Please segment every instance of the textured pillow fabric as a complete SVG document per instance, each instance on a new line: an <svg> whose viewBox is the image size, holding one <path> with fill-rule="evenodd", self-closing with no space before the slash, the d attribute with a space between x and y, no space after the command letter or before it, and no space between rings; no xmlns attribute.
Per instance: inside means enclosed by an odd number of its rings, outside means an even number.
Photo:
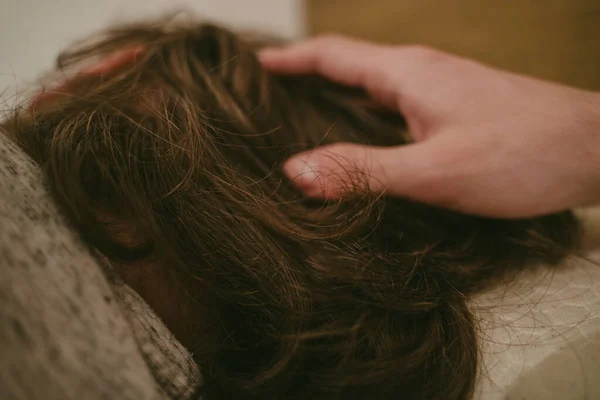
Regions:
<svg viewBox="0 0 600 400"><path fill-rule="evenodd" d="M187 353L146 305L131 289L117 281L109 282L100 262L91 253L67 225L42 184L41 174L33 163L0 132L0 398L4 400L43 400L152 399L185 398L200 381L199 371Z"/></svg>
<svg viewBox="0 0 600 400"><path fill-rule="evenodd" d="M142 355L162 390L172 399L189 399L195 390L202 382L200 373L189 352L180 344L148 305L137 293L118 278L112 277L111 284L123 311L129 321Z"/></svg>

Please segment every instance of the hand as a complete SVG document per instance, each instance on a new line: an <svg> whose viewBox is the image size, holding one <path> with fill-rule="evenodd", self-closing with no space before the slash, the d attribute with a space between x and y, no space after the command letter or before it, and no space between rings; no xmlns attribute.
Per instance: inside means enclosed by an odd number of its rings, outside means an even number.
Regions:
<svg viewBox="0 0 600 400"><path fill-rule="evenodd" d="M339 156L370 171L372 187L385 190L388 195L405 197L467 213L504 218L525 217L544 214L600 201L600 94L579 90L494 69L476 62L422 47L390 47L336 37L321 37L286 47L263 50L259 55L265 68L277 74L318 74L344 85L362 87L376 100L402 113L405 117L415 144L394 148L375 148L349 144L330 145L294 157L285 164L285 171L307 195L334 198L339 194L334 182L318 172L339 170Z"/></svg>

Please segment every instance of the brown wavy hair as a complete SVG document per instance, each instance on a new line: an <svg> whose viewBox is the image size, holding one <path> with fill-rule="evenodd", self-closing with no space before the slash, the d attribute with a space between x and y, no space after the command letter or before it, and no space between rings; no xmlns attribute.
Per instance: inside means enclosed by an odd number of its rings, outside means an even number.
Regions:
<svg viewBox="0 0 600 400"><path fill-rule="evenodd" d="M4 129L42 166L53 194L85 238L111 258L133 262L157 256L170 276L204 309L191 348L204 373L204 399L407 399L440 400L469 399L475 386L479 362L477 323L468 307L469 297L493 284L505 282L538 261L557 263L579 242L579 224L570 212L523 220L499 220L468 216L401 199L386 198L369 190L363 172L348 165L345 195L335 202L304 199L282 172L282 163L294 154L326 143L349 142L386 146L409 144L402 118L370 101L362 91L340 87L315 77L278 77L265 72L254 54L261 41L249 41L219 26L197 23L186 25L162 21L115 28L59 56L59 69L73 67L116 50L143 45L144 50L135 61L102 75L76 75L59 97L30 111L23 109L4 122ZM100 213L131 224L143 245L122 249L106 244Z"/></svg>

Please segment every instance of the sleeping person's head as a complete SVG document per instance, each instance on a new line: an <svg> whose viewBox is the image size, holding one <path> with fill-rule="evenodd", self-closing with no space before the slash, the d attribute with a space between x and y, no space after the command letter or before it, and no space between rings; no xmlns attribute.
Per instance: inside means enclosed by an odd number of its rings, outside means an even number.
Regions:
<svg viewBox="0 0 600 400"><path fill-rule="evenodd" d="M182 27L157 24L119 28L60 57L61 66L76 67L94 57L143 46L136 58L99 74L78 74L54 96L49 96L5 121L3 127L42 167L56 199L87 241L106 255L128 284L138 291L193 354L205 374L205 399L469 399L478 375L477 322L467 307L470 296L493 284L502 283L535 262L557 263L577 244L578 226L571 212L515 221L470 217L400 199L390 199L368 190L364 172L345 164L346 175L338 177L348 190L339 200L328 202L304 199L282 172L282 163L292 155L320 145L344 141L384 146L408 143L402 119L368 100L361 92L341 88L314 77L275 77L262 70L254 51L259 45L211 24Z"/></svg>

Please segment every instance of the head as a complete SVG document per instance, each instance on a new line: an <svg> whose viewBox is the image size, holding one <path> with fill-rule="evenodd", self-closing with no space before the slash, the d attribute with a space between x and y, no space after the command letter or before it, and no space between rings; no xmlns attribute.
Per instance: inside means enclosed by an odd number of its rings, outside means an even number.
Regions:
<svg viewBox="0 0 600 400"><path fill-rule="evenodd" d="M345 141L383 146L408 144L402 118L370 101L363 92L339 87L314 77L273 77L262 69L254 52L262 44L248 41L225 29L204 23L177 27L163 22L117 28L58 57L61 67L77 67L82 62L123 49L144 46L136 59L101 74L79 75L69 81L68 89L30 110L21 110L3 123L4 130L39 163L58 202L90 245L102 251L191 351L205 373L205 399L393 399L467 399L473 390L478 368L477 323L467 306L470 296L493 284L502 283L537 262L557 263L578 243L578 225L571 212L515 221L471 217L404 200L387 198L368 189L365 172L348 165L342 179L348 191L337 201L305 200L281 171L286 158L319 145Z"/></svg>

